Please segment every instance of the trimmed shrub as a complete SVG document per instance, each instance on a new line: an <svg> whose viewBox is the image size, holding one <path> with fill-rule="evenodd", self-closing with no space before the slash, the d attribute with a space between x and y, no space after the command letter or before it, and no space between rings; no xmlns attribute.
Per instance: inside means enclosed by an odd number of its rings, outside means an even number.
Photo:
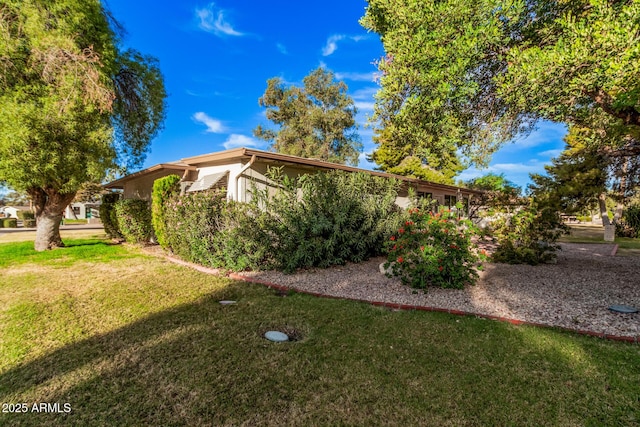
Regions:
<svg viewBox="0 0 640 427"><path fill-rule="evenodd" d="M208 266L219 266L216 254L215 237L220 228L222 212L226 203L226 196L224 192L218 191L191 192L183 195L174 194L165 201L164 213L166 222L165 234L167 246L177 255L186 260Z"/></svg>
<svg viewBox="0 0 640 427"><path fill-rule="evenodd" d="M478 276L476 270L481 268L480 262L486 259L485 254L477 251L476 245L472 244L471 238L479 232L470 220L459 219L456 212L445 210L435 214L429 210L411 208L408 212L408 218L390 238L387 244L389 248L388 260L385 264L386 269L392 269L390 275L399 276L403 283L415 288L424 289L431 286L462 289L465 284L474 284Z"/></svg>
<svg viewBox="0 0 640 427"><path fill-rule="evenodd" d="M36 226L36 220L34 219L24 219L23 222L23 226L26 228L35 228Z"/></svg>
<svg viewBox="0 0 640 427"><path fill-rule="evenodd" d="M15 218L4 218L5 219L2 219L4 229L5 228L17 228L17 219Z"/></svg>
<svg viewBox="0 0 640 427"><path fill-rule="evenodd" d="M18 218L24 220L30 220L35 219L35 212L31 211L27 211L21 210L17 212L17 214Z"/></svg>
<svg viewBox="0 0 640 427"><path fill-rule="evenodd" d="M498 247L492 257L494 261L502 263L517 264L525 263L532 265L553 261L557 258L555 252L559 246L555 243L559 237L567 232L568 228L562 222L559 215L550 208L539 208L533 201L529 206L522 209L510 217L502 218L494 223L494 234L498 241Z"/></svg>
<svg viewBox="0 0 640 427"><path fill-rule="evenodd" d="M153 236L153 230L151 222L151 210L147 201L138 199L123 199L115 202L115 209L119 231L120 231L127 242L134 243L148 243Z"/></svg>
<svg viewBox="0 0 640 427"><path fill-rule="evenodd" d="M180 188L179 185L180 177L177 175L168 175L168 176L155 180L153 185L152 200L152 224L158 244L164 248L169 247L166 239L166 224L164 206L167 199L172 195L178 193Z"/></svg>
<svg viewBox="0 0 640 427"><path fill-rule="evenodd" d="M120 198L120 193L107 193L102 196L102 202L99 209L100 218L106 234L111 238L118 239L123 237L118 225L117 215L115 209L115 204Z"/></svg>

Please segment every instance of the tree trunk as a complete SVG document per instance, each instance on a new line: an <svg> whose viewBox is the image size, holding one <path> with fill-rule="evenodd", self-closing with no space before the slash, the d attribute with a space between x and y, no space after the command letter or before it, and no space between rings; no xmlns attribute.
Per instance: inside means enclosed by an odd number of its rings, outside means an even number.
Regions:
<svg viewBox="0 0 640 427"><path fill-rule="evenodd" d="M629 160L630 159L626 158L623 164L620 178L620 182L618 192L618 201L615 212L614 217L614 223L618 224L622 218L627 191L627 179L629 164Z"/></svg>
<svg viewBox="0 0 640 427"><path fill-rule="evenodd" d="M611 225L608 215L607 211L606 202L606 193L604 192L598 196L598 201L603 224L603 226L606 226Z"/></svg>
<svg viewBox="0 0 640 427"><path fill-rule="evenodd" d="M49 189L36 188L28 190L33 202L37 227L36 231L35 248L36 251L42 251L65 246L61 239L59 229L65 207L75 198L75 193L59 193L57 190Z"/></svg>

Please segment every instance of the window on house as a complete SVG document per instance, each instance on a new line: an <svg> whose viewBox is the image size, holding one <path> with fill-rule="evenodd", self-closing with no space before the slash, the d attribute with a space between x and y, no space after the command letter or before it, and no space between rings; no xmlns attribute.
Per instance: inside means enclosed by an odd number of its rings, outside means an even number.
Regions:
<svg viewBox="0 0 640 427"><path fill-rule="evenodd" d="M75 215L79 215L80 213L80 208L79 206L76 206L72 207L72 208Z"/></svg>
<svg viewBox="0 0 640 427"><path fill-rule="evenodd" d="M451 208L451 207L455 206L456 202L456 196L446 195L444 197L444 206Z"/></svg>

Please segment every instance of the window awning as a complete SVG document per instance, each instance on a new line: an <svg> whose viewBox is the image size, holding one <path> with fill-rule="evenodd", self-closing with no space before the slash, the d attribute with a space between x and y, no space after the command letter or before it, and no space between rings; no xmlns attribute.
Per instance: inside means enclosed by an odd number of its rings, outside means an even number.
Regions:
<svg viewBox="0 0 640 427"><path fill-rule="evenodd" d="M228 183L229 170L223 172L207 175L194 182L185 192L192 192L208 190L210 189L226 187Z"/></svg>

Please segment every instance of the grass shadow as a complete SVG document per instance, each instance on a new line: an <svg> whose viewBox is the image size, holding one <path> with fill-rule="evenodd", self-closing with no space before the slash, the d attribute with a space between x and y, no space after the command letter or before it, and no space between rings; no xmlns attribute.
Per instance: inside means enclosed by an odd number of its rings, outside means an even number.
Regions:
<svg viewBox="0 0 640 427"><path fill-rule="evenodd" d="M145 317L116 330L76 342L0 373L0 402L36 401L69 403L73 409L70 414L0 414L13 425L186 425L379 424L382 419L391 424L540 425L592 422L617 423L635 420L633 404L640 379L640 351L635 347L534 328L524 328L472 318L437 313L393 312L361 303L322 299L296 293L284 299L259 286L236 283L194 301ZM276 325L288 325L305 331L305 339L292 343L269 343L259 333ZM223 299L237 300L236 304L225 306L218 303Z"/></svg>

